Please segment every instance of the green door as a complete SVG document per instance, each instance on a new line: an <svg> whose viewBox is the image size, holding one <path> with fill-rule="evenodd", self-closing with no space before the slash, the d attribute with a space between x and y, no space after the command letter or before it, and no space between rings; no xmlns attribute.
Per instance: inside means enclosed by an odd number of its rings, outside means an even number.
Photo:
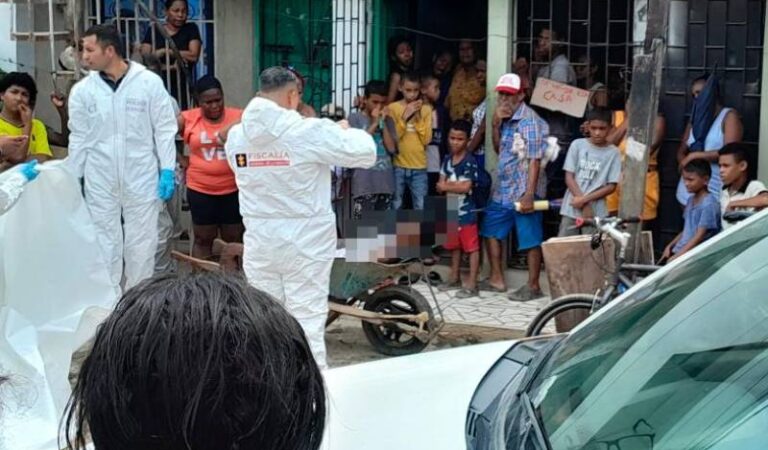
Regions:
<svg viewBox="0 0 768 450"><path fill-rule="evenodd" d="M306 81L304 101L319 111L322 106L330 102L331 94L332 40L332 0L255 0L256 22L256 46L258 70L276 65L291 66L303 75Z"/></svg>

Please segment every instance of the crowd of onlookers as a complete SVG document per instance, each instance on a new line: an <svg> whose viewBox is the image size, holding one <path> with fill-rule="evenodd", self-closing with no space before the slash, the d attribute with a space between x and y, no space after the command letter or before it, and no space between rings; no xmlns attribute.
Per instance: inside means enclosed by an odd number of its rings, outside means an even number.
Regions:
<svg viewBox="0 0 768 450"><path fill-rule="evenodd" d="M514 70L496 83L496 109L486 109L487 64L473 40L462 40L455 49L435 52L429 67L418 70L413 43L404 37L391 40L389 79L368 81L348 118L352 127L366 130L374 139L379 150L375 167L349 171L353 218L363 218L366 212L406 208L423 209L426 196L447 195L458 197L459 225L443 247L453 252L452 272L443 289L458 289L457 297L475 296L481 290L507 292L501 264L501 244L513 230L518 250L527 253L529 282L509 295L512 300L528 301L543 295L539 286L540 246L544 238L541 212L532 210L534 200L562 198L560 237L592 231L573 227L577 218L617 215L619 207L622 161L626 153L630 105L612 111L607 108L607 87L600 79L601 70L584 55L571 64L556 31L543 28L537 37L533 62L521 57L513 62ZM748 175L754 172L754 155L742 143L742 125L738 112L721 104L716 85L705 76L693 81L691 88L694 104L702 93L713 100L707 132L701 135L700 126L687 126L677 154L681 175L677 198L684 210L685 230L664 250L663 259L674 259L727 225L720 217L728 208L760 207L760 201L744 202L744 196L764 198L761 185ZM196 107L177 101L179 128L178 182L184 185L193 224L193 257L210 258L215 237L238 243L244 234L234 176L222 148L229 128L240 120L241 110L224 106L223 86L210 74L192 83ZM0 83L4 107L0 113L0 143L5 167L19 160L10 156L20 146L28 146L28 156L42 161L52 157L50 145L66 146L68 137L66 98L57 93L50 98L62 118L60 133L33 118L38 93L33 79L24 73L10 73ZM590 99L583 121L527 104L538 77L589 89ZM200 54L200 38L194 25L186 22L185 1L166 1L168 20L163 24L188 64L195 64ZM186 77L169 76L164 65L171 61L159 29L149 29L140 48L140 61L164 77L169 91L178 100L187 86ZM645 198L641 217L647 228L656 220L660 193L658 159L666 129L665 117L658 114L654 139L650 146ZM179 235L174 206L161 213L161 243L167 248L171 237ZM478 284L477 276L482 237L486 244L491 268L490 277ZM469 255L471 275L463 285L459 275L462 252ZM491 150L498 154L499 165L486 171L485 152ZM318 115L312 107L302 102L298 111L307 118ZM167 251L158 249L158 270L166 270ZM561 150L558 158L549 158L552 148L549 138L555 137ZM492 149L485 149L488 121L492 132ZM489 172L496 172L497 182L491 193ZM737 170L744 172L745 182L733 173ZM303 89L304 79L294 71Z"/></svg>

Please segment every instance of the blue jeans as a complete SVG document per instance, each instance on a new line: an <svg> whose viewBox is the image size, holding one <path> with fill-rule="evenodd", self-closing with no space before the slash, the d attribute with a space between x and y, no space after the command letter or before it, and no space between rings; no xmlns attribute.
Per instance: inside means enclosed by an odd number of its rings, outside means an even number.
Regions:
<svg viewBox="0 0 768 450"><path fill-rule="evenodd" d="M409 169L394 167L395 179L395 194L392 205L395 210L401 209L403 196L407 184L411 192L411 196L414 210L423 210L424 206L424 199L427 195L428 191L428 177L426 169Z"/></svg>

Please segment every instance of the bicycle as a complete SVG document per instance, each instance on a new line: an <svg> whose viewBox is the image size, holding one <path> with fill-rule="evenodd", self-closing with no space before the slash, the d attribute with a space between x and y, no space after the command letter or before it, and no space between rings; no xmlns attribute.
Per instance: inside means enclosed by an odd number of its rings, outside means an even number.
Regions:
<svg viewBox="0 0 768 450"><path fill-rule="evenodd" d="M609 235L611 239L619 245L615 270L610 273L602 289L594 294L581 293L565 295L554 300L540 311L531 323L526 331L526 337L539 336L542 330L555 318L559 315L570 311L581 311L590 314L598 310L639 282L639 274L646 276L658 270L661 266L653 265L626 263L626 252L631 236L628 232L620 230L623 225L640 222L639 218L624 219L612 217L608 218L578 219L575 227L592 226L598 230L593 234L590 245L592 250L600 248L603 242L603 234Z"/></svg>

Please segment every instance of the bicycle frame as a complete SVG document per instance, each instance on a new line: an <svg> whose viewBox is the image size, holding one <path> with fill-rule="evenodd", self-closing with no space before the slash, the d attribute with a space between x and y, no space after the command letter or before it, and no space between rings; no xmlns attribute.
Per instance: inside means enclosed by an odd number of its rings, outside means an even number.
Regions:
<svg viewBox="0 0 768 450"><path fill-rule="evenodd" d="M659 269L659 266L651 265L626 263L626 252L631 236L629 233L618 230L616 227L622 223L619 219L603 219L595 218L594 221L595 226L599 231L608 234L619 246L618 255L616 259L616 266L610 277L606 282L602 291L596 298L593 310L596 310L609 302L619 294L619 287L623 285L627 288L633 287L635 283L631 276L632 273L640 273L649 274L654 272Z"/></svg>

